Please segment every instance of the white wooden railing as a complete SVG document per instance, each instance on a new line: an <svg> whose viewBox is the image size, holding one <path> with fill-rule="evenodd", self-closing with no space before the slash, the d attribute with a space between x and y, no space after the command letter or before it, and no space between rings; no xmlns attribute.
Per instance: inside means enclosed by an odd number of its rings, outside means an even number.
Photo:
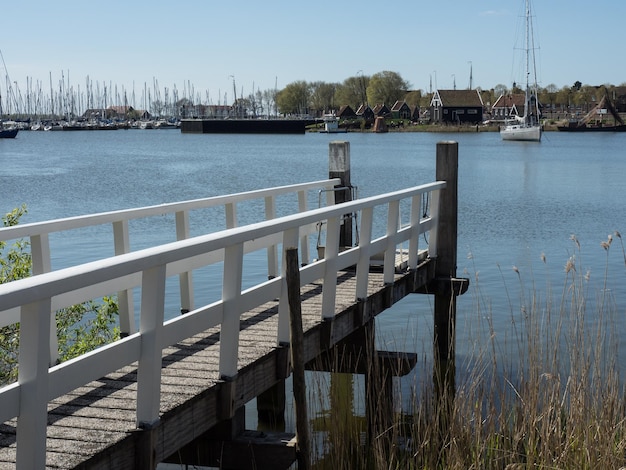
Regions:
<svg viewBox="0 0 626 470"><path fill-rule="evenodd" d="M223 379L237 375L240 314L274 299L280 299L276 343L289 343L288 305L284 263L278 276L242 290L243 261L244 253L273 246L278 238L281 249L298 246L301 236L313 230L323 222L327 232L324 258L304 265L300 273L301 285L323 279L321 318L331 318L335 313L337 271L356 265L355 300L366 298L371 256L384 252L383 275L385 284L394 282L396 248L408 245L408 269L415 269L418 264L418 241L422 233L429 232L428 256L437 257L437 227L440 189L445 188L445 182L436 182L394 192L277 218L166 244L63 269L0 285L0 318L4 324L17 320L11 313L17 311L20 328L19 368L18 381L0 389L0 423L17 417L17 467L43 468L45 464L47 405L50 400L130 364L138 362L136 423L138 427L150 426L159 420L162 349L212 327L220 326L219 374ZM141 289L139 330L120 340L77 358L49 368L51 311L113 293L128 291L137 287ZM223 287L221 300L192 309L188 314L164 321L166 279L222 260ZM339 236L345 213L359 214L359 245L343 251L339 249ZM386 211L386 233L373 239L374 214L382 210ZM401 220L401 201L409 205L408 221ZM422 213L422 197L430 199L429 214ZM120 220L112 217L113 224Z"/></svg>
<svg viewBox="0 0 626 470"><path fill-rule="evenodd" d="M205 209L222 207L224 212L225 228L232 228L239 225L237 206L256 200L262 201L264 208L264 218L268 220L277 217L277 200L285 204L284 198L292 198L299 213L309 209L309 193L322 191L326 198L315 197L315 203L324 202L328 205L334 205L334 192L330 190L340 183L339 179L324 180L271 188L233 194L165 204L24 224L0 229L0 241L6 241L27 238L30 243L32 259L32 271L35 276L52 271L50 240L50 235L59 232L68 233L73 230L84 228L111 224L113 235L112 243L115 256L131 252L129 222L150 217L175 214L175 225L172 229L177 241L190 238L191 215ZM131 288L117 292L119 309L120 329L123 335L135 333L137 329L135 318L133 293ZM192 272L188 270L179 273L180 297L180 307L183 312L194 309L194 298ZM280 240L267 248L268 277L278 276L278 266L276 246ZM58 360L56 330L52 321L50 349L51 365ZM313 231L302 231L301 248L304 260L309 261L309 247L308 238ZM0 327L17 322L19 313L17 309L0 318Z"/></svg>

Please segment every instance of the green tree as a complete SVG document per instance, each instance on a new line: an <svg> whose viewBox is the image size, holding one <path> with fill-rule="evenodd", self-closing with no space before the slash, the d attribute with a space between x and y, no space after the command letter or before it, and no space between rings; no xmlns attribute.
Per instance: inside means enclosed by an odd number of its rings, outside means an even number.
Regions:
<svg viewBox="0 0 626 470"><path fill-rule="evenodd" d="M596 99L596 90L594 86L584 85L575 93L574 97L574 101L576 105L581 106L584 112L589 111L590 104Z"/></svg>
<svg viewBox="0 0 626 470"><path fill-rule="evenodd" d="M367 87L367 98L369 103L374 104L386 104L390 106L394 104L397 100L402 100L410 87L409 83L402 78L397 72L387 71L382 71L372 76Z"/></svg>
<svg viewBox="0 0 626 470"><path fill-rule="evenodd" d="M336 102L340 105L350 105L355 111L359 108L361 104L367 104L367 98L366 94L367 86L369 85L370 77L360 74L359 75L347 78L337 87L336 94Z"/></svg>
<svg viewBox="0 0 626 470"><path fill-rule="evenodd" d="M555 103L563 109L567 110L572 103L573 90L568 86L564 86L556 92Z"/></svg>
<svg viewBox="0 0 626 470"><path fill-rule="evenodd" d="M319 81L321 82L314 82L309 85L310 91L310 105L312 109L319 113L322 113L336 109L335 98L335 92L338 85L334 83L329 83Z"/></svg>
<svg viewBox="0 0 626 470"><path fill-rule="evenodd" d="M101 305L92 301L70 307L56 312L57 335L59 339L59 353L60 361L68 360L103 345L119 339L119 329L116 325L118 314L118 307L114 298L104 297ZM0 283L6 283L29 277L32 270L32 259L29 249L29 243L23 240L19 240L8 246L6 242L0 241ZM0 328L0 385L10 383L16 380L19 345L19 323ZM17 225L21 217L28 212L24 204L2 217L2 226L7 227Z"/></svg>
<svg viewBox="0 0 626 470"><path fill-rule="evenodd" d="M543 105L552 109L553 105L555 105L556 101L556 96L558 89L555 84L550 84L545 87L539 90L539 102Z"/></svg>
<svg viewBox="0 0 626 470"><path fill-rule="evenodd" d="M280 114L304 114L308 113L310 96L310 90L306 81L297 81L289 84L277 94L276 101Z"/></svg>

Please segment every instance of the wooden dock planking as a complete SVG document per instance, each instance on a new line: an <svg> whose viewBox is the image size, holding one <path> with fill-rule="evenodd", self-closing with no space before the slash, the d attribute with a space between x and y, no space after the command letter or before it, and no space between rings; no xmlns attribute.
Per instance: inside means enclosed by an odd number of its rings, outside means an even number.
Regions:
<svg viewBox="0 0 626 470"><path fill-rule="evenodd" d="M160 422L151 430L135 430L137 377L136 365L128 366L50 402L48 407L47 468L133 469L144 440L153 438L157 462L163 460L186 444L208 431L219 421L288 375L288 348L276 347L275 341L278 324L277 301L257 308L241 316L238 373L230 383L219 380L218 371L219 329L213 328L164 349L161 385ZM355 302L356 275L350 271L338 273L335 318L331 321L321 321L321 281L304 286L301 290L306 361L312 360L389 306L433 278L434 263L426 259L414 273L396 273L393 285L384 286L382 273L371 272L369 279L367 302ZM1 425L0 469L15 462L15 420Z"/></svg>

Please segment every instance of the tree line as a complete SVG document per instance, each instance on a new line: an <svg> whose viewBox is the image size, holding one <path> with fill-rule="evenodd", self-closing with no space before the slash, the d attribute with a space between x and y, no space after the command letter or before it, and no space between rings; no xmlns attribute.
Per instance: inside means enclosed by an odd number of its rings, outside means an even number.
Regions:
<svg viewBox="0 0 626 470"><path fill-rule="evenodd" d="M411 84L395 71L382 71L371 75L366 75L360 72L340 82L333 82L297 80L280 89L255 90L246 95L242 88L238 94L233 83L234 96L230 100L226 93L219 100L217 105L212 104L208 91L202 92L187 83L182 91L165 89L161 91L156 80L152 88L145 87L141 99L146 109L153 117L203 117L211 114L208 110L216 106L230 109L230 115L238 117L253 117L287 115L317 115L338 110L348 104L355 112L363 103L373 107L379 103L391 107L397 100L404 101L411 107L429 108L434 90L413 89ZM127 98L126 92L118 93L116 86L108 85L101 90L97 81L95 89L88 77L86 92L63 81L59 92L46 98L42 88L27 89L25 97L17 88L10 87L6 96L0 95L0 109L6 119L24 117L73 118L80 116L89 108L106 108L112 105L135 104L135 93ZM574 107L588 107L595 101L600 101L606 90L613 101L622 94L613 84L587 85L577 81L571 85L560 87L552 83L539 89L539 99L543 106L562 110ZM478 88L484 104L487 109L502 95L509 93L523 93L522 89L515 83L510 87L501 83L489 89ZM139 113L134 117L132 113L127 117L139 119ZM626 88L626 82L619 85Z"/></svg>
<svg viewBox="0 0 626 470"><path fill-rule="evenodd" d="M338 110L345 105L350 105L355 112L363 103L372 106L379 104L393 105L397 100L406 101L409 106L429 107L434 91L412 90L410 84L398 72L383 71L370 76L360 74L350 77L339 83L331 83L319 81L309 82L302 80L291 83L281 90L277 91L275 98L278 112L283 115L294 114L317 114ZM572 85L559 88L554 83L538 89L539 99L543 106L563 109L588 106L601 99L605 92L614 100L620 95L619 87L626 87L626 82L618 86L608 84L598 85L583 85L579 80ZM514 83L510 88L501 83L490 89L477 88L486 107L491 106L501 95L523 93L523 89Z"/></svg>

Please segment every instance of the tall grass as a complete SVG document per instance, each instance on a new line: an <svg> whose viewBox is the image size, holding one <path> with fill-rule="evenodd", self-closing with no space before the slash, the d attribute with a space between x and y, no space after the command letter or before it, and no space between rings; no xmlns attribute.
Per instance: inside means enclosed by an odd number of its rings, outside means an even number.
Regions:
<svg viewBox="0 0 626 470"><path fill-rule="evenodd" d="M480 342L457 368L456 393L450 397L437 397L435 391L443 388L435 372L432 378L415 384L409 397L400 398L411 406L389 416L377 416L386 427L368 436L367 422L354 409L354 403L344 397L356 388L353 383L331 386L331 413L317 418L326 423L317 429L319 440L316 469L536 469L617 469L626 465L626 415L624 389L619 375L617 313L617 307L607 287L609 254L614 241L612 236L601 244L607 256L607 268L598 288L590 288L589 273L585 271L579 242L572 237L573 253L565 263L563 284L553 289L549 282L538 288L532 274L513 267L518 286L508 285L503 274L503 290L520 293L509 300L512 334L504 338L496 332L488 300L482 295L477 277L472 283L474 316L488 318L486 341ZM427 375L432 371L432 365L425 359L416 367L431 368L420 372ZM620 234L616 233L626 263L626 255ZM321 384L314 396L319 397L326 386ZM366 398L362 394L355 402Z"/></svg>

